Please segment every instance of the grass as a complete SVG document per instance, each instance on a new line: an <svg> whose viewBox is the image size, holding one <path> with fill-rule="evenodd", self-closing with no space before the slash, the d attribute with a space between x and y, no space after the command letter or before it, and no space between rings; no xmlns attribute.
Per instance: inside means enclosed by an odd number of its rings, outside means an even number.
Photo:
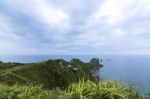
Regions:
<svg viewBox="0 0 150 99"><path fill-rule="evenodd" d="M10 86L2 84L0 86L0 99L9 99L7 98L14 99L59 99L59 98L61 95L60 96L59 91L46 90L44 89L40 86L35 86L31 85L25 86L26 85L21 86L17 84L13 85L14 86ZM57 95L58 93L59 95L59 96Z"/></svg>
<svg viewBox="0 0 150 99"><path fill-rule="evenodd" d="M139 94L135 88L135 87L130 85L126 86L123 84L119 82L113 81L100 81L96 83L93 82L88 80L88 81L85 82L84 79L83 81L79 81L78 83L70 85L66 91L66 95L70 96L71 99L73 98L74 99L141 99L141 98Z"/></svg>
<svg viewBox="0 0 150 99"><path fill-rule="evenodd" d="M61 90L58 88L52 90L48 90L44 89L40 86L27 85L21 86L18 84L16 84L12 86L10 86L3 84L0 85L0 99L6 99L9 97L14 97L10 99L141 99L140 95L135 88L135 87L128 85L130 86L125 86L125 85L119 82L113 81L100 81L96 83L88 80L89 81L85 81L83 80L76 83L74 83L64 90Z"/></svg>
<svg viewBox="0 0 150 99"><path fill-rule="evenodd" d="M5 83L9 85L14 85L12 84L19 83L24 84L31 83L43 85L47 88L63 87L67 87L70 83L77 82L80 78L84 77L86 79L92 79L91 68L89 63L85 63L77 59L74 59L70 62L65 61L61 59L56 59L58 60L50 60L42 62L36 63L26 64L4 63L0 63L0 83ZM74 69L75 67L77 70L76 72ZM70 66L72 67L69 67Z"/></svg>
<svg viewBox="0 0 150 99"><path fill-rule="evenodd" d="M73 59L69 62L65 61L61 59L44 61L42 62L26 64L14 63L6 63L0 62L0 99L141 99L141 96L134 86L130 85L125 85L120 82L105 80L107 81L97 79L97 77L93 76L93 73L102 66L99 62L99 60L95 58L89 62L85 63L77 59Z"/></svg>

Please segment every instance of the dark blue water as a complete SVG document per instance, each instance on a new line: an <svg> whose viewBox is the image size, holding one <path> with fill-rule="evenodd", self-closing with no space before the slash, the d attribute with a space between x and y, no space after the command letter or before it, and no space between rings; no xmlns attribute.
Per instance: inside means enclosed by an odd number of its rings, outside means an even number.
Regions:
<svg viewBox="0 0 150 99"><path fill-rule="evenodd" d="M150 56L114 56L82 56L66 55L62 55L44 56L46 55L36 56L29 55L27 56L0 56L0 60L6 62L15 62L28 63L37 62L50 59L56 59L60 58L64 59L68 61L72 59L73 58L78 58L86 62L90 60L93 57L98 57L103 59L103 61L102 63L104 66L99 73L100 76L104 79L109 79L122 81L126 83L131 83L135 84L138 88L140 90L146 92L150 91Z"/></svg>

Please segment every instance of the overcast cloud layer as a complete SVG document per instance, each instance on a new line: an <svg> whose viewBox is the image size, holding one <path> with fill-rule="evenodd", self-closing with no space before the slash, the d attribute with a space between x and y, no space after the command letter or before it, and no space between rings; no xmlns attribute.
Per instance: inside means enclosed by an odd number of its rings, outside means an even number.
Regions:
<svg viewBox="0 0 150 99"><path fill-rule="evenodd" d="M150 0L1 0L0 3L0 55L20 55L43 54L150 54Z"/></svg>

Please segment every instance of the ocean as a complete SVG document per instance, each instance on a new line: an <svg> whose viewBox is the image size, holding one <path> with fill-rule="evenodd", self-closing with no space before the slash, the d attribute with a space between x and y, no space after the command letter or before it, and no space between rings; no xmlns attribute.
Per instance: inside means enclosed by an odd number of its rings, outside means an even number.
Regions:
<svg viewBox="0 0 150 99"><path fill-rule="evenodd" d="M150 56L135 55L104 55L100 56L100 55L95 56L85 55L25 55L23 56L0 56L0 60L4 62L15 62L26 63L39 62L44 60L53 59L63 59L69 61L73 58L77 58L85 62L88 62L91 58L96 57L102 59L102 64L104 65L103 69L102 67L98 73L102 79L108 79L120 81L124 83L136 85L139 90L143 92L150 92Z"/></svg>

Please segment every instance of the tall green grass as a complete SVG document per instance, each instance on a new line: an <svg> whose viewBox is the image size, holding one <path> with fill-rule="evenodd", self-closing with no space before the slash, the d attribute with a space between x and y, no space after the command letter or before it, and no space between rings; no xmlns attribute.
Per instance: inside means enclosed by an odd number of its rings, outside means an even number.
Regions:
<svg viewBox="0 0 150 99"><path fill-rule="evenodd" d="M65 90L65 95L69 96L72 99L141 99L140 95L139 94L135 88L134 86L126 86L123 84L119 82L113 81L100 81L96 83L89 81L90 80L86 81L82 80L75 84L70 85L66 91Z"/></svg>
<svg viewBox="0 0 150 99"><path fill-rule="evenodd" d="M82 80L77 83L74 83L68 86L69 87L64 90L59 90L61 89L57 88L54 90L48 90L44 89L40 86L26 85L22 86L17 84L12 86L9 86L4 84L0 84L0 99L9 99L7 98L14 99L141 99L140 95L134 86L127 86L119 82L113 81L100 81L96 83L88 80L89 81L87 81Z"/></svg>
<svg viewBox="0 0 150 99"><path fill-rule="evenodd" d="M48 90L44 89L40 86L27 85L21 86L17 84L13 85L14 86L9 86L2 84L0 84L0 99L62 99L61 96L61 92L62 94L61 90Z"/></svg>

